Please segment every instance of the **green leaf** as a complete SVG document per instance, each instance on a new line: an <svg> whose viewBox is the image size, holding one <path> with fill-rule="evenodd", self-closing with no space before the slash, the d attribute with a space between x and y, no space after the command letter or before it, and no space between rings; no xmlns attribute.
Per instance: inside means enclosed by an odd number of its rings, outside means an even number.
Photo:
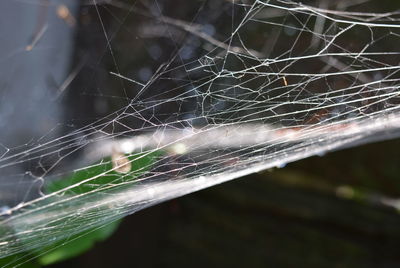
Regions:
<svg viewBox="0 0 400 268"><path fill-rule="evenodd" d="M116 230L122 220L118 220L100 228L83 233L78 234L71 237L66 241L61 241L57 243L43 249L37 253L38 257L38 262L42 265L48 265L78 256L92 248L96 242L99 242L105 240L113 234Z"/></svg>
<svg viewBox="0 0 400 268"><path fill-rule="evenodd" d="M23 254L18 254L14 255L3 258L0 259L0 267L16 267L16 266L20 268L37 268L42 267L34 260L29 260L29 258Z"/></svg>
<svg viewBox="0 0 400 268"><path fill-rule="evenodd" d="M123 155L121 156L126 157L130 164L130 171L125 173L121 173L114 170L111 157L104 158L99 162L86 168L75 171L73 175L67 178L51 182L45 185L45 192L50 193L63 190L74 185L78 185L71 188L65 191L65 194L81 194L86 193L113 185L119 185L124 182L133 181L139 176L150 169L156 160L162 153L158 151L150 153L138 153L131 155Z"/></svg>
<svg viewBox="0 0 400 268"><path fill-rule="evenodd" d="M141 153L130 155L121 155L120 159L124 158L129 160L129 170L125 170L126 173L117 172L113 166L111 157L106 158L91 166L77 171L71 176L67 178L49 183L45 187L45 191L48 193L59 191L79 183L79 186L71 188L64 193L67 195L73 195L86 193L106 187L108 187L113 184L118 185L124 182L134 182L135 179L151 168L162 153L158 151L151 153ZM60 241L34 253L38 256L38 262L42 265L47 265L62 261L79 255L87 251L93 247L96 242L103 241L113 234L118 227L121 221L119 220L102 227L86 231L72 236L66 241Z"/></svg>
<svg viewBox="0 0 400 268"><path fill-rule="evenodd" d="M45 184L44 188L44 192L51 193L68 189L64 191L64 195L74 195L88 193L94 190L108 189L112 186L126 185L126 187L133 187L129 182L134 183L135 179L150 169L162 154L161 150L150 153L138 153L130 155L119 154L118 158L107 157L92 165L74 172L71 176L63 179ZM113 234L120 224L121 220L117 220L99 228L95 228L73 235L66 240L59 241L38 250L10 256L0 259L0 267L12 267L16 265L23 268L36 268L44 265L48 265L75 257L89 250L98 242L105 240ZM123 160L130 164L125 165L125 169L118 171L118 165L113 167L113 163L116 159Z"/></svg>

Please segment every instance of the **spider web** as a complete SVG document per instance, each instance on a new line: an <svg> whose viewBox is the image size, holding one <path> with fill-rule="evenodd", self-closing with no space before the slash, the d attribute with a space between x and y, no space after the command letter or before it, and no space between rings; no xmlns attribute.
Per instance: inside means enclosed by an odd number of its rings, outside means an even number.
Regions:
<svg viewBox="0 0 400 268"><path fill-rule="evenodd" d="M112 221L158 203L255 172L274 167L283 167L286 163L335 150L374 141L398 137L400 132L399 49L399 6L394 4L382 11L380 1L353 1L349 3L322 1L303 4L290 1L209 1L192 8L182 8L190 17L175 10L177 5L166 1L93 1L83 7L82 22L90 18L98 30L90 34L101 41L99 52L79 60L55 94L52 102L72 98L78 108L65 112L67 120L61 123L54 123L44 135L13 147L3 144L4 152L0 160L2 172L0 187L14 190L6 195L6 190L1 191L0 253L2 257L41 247ZM50 192L45 189L47 185L81 173L88 174L86 178ZM106 183L98 183L99 179L110 174L110 169L95 175L88 170L111 165L112 178ZM80 88L71 82L80 81ZM41 48L38 42L32 50Z"/></svg>

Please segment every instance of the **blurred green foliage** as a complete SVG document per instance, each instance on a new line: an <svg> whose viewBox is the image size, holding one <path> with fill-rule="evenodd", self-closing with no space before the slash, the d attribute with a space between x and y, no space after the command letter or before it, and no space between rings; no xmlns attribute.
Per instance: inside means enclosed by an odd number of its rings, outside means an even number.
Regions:
<svg viewBox="0 0 400 268"><path fill-rule="evenodd" d="M94 191L100 191L105 188L116 186L124 182L130 182L134 183L135 179L145 172L149 170L161 154L158 150L151 153L141 153L118 156L125 158L129 163L130 170L125 173L121 173L116 170L110 157L103 159L99 162L86 168L81 169L75 172L69 177L56 181L52 181L45 185L44 191L47 193L53 193L71 187L63 194L68 195L76 195L88 193ZM118 220L98 228L90 229L80 233L72 235L67 239L56 242L41 249L0 259L0 265L19 265L24 268L38 267L59 262L79 255L93 247L96 243L104 240L111 236L118 227L121 221ZM132 184L123 184L128 188Z"/></svg>

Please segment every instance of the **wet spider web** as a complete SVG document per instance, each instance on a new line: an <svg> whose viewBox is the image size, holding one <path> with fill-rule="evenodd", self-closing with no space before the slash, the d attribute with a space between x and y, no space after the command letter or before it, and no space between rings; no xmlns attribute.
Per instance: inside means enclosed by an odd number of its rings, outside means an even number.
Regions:
<svg viewBox="0 0 400 268"><path fill-rule="evenodd" d="M52 124L44 135L12 147L2 143L4 149L0 162L2 171L0 251L4 256L45 246L53 242L104 224L158 203L255 172L284 165L289 162L334 150L398 136L400 127L399 68L399 6L394 4L383 9L379 1L353 1L349 3L321 1L304 4L290 1L207 1L177 10L176 5L185 4L165 1L93 1L84 4L79 14L53 6L63 20L71 27L87 27L90 33L80 30L93 39L89 50L77 51L75 63L53 95L52 103L64 100L74 108L64 111L65 121ZM38 30L28 51L47 48L39 42L50 24ZM53 189L49 185L80 175L80 179Z"/></svg>

